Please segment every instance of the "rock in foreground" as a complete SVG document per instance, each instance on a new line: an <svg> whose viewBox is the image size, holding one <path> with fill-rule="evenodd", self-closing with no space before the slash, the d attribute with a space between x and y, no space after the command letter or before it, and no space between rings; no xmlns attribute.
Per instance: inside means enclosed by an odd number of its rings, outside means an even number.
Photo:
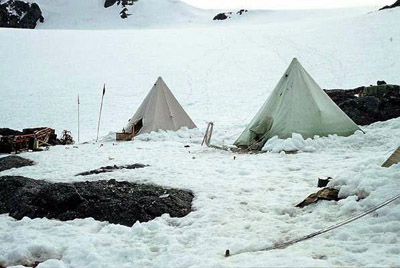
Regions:
<svg viewBox="0 0 400 268"><path fill-rule="evenodd" d="M14 168L18 168L26 166L30 166L34 165L34 162L28 159L27 159L17 156L11 155L13 156L9 156L0 158L0 172L6 170Z"/></svg>
<svg viewBox="0 0 400 268"><path fill-rule="evenodd" d="M152 185L147 185L125 182L118 182L114 180L104 181L65 183L52 183L42 180L36 180L19 176L2 176L0 180L0 214L7 213L12 217L19 220L26 216L32 218L41 218L58 219L63 221L91 217L97 220L129 226L133 225L136 221L145 222L167 213L172 217L183 217L190 213L193 194L188 191L164 188Z"/></svg>

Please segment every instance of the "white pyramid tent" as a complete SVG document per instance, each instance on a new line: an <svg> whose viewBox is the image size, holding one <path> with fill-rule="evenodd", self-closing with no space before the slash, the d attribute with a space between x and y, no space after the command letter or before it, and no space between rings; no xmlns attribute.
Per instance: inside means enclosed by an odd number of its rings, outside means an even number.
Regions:
<svg viewBox="0 0 400 268"><path fill-rule="evenodd" d="M196 128L196 126L179 103L160 76L134 115L129 121L128 125L124 129L125 132L129 132L135 135L161 130L171 130L175 131L183 127Z"/></svg>
<svg viewBox="0 0 400 268"><path fill-rule="evenodd" d="M305 70L295 57L270 96L247 127L234 144L239 147L243 147L247 148L251 146L255 148L260 149L270 137L277 136L283 139L291 137L293 133L299 133L305 138L314 137L315 135L324 136L331 134L346 136L352 135L359 127L338 107Z"/></svg>

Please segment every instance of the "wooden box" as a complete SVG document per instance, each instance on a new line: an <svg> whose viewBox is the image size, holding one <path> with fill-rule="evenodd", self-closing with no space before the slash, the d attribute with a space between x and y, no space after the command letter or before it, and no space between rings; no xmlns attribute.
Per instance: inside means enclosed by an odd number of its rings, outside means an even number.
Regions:
<svg viewBox="0 0 400 268"><path fill-rule="evenodd" d="M134 135L133 133L123 132L125 133L116 133L116 140L119 141L128 141L133 140L131 139L135 136Z"/></svg>

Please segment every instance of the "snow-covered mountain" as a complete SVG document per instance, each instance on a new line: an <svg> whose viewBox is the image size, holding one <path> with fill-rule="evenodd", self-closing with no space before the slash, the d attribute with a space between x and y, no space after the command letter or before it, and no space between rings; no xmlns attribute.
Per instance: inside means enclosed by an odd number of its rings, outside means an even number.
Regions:
<svg viewBox="0 0 400 268"><path fill-rule="evenodd" d="M341 14L333 10L251 10L238 15L238 10L210 10L200 9L187 4L179 0L139 0L131 5L127 6L129 16L125 19L121 19L120 13L123 8L122 5L115 4L107 8L104 7L104 0L84 0L86 1L72 0L68 1L62 0L28 0L28 2L32 2L38 3L42 11L44 19L44 23L39 23L36 29L91 29L95 30L108 29L161 28L179 28L213 26L222 24L227 25L232 25L244 23L248 24L273 23L286 23L299 20L304 21L304 20L327 19L338 16L345 17L354 14L354 9L342 9ZM213 19L219 12L224 12L231 13L228 20L222 21L213 21ZM364 8L365 12L375 10L371 7Z"/></svg>
<svg viewBox="0 0 400 268"><path fill-rule="evenodd" d="M35 0L41 8L46 22L38 27L46 30L46 28L55 29L116 29L138 27L167 27L172 25L187 24L209 20L211 21L213 12L202 10L188 5L178 0L140 0L136 2L131 6L127 6L130 16L126 19L121 19L120 13L122 9L121 5L114 4L112 7L104 8L104 0L72 0L68 1L62 0Z"/></svg>

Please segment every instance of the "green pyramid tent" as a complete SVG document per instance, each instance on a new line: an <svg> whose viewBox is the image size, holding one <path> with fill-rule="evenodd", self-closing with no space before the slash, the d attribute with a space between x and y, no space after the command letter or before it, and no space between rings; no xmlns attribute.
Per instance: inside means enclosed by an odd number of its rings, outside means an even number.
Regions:
<svg viewBox="0 0 400 268"><path fill-rule="evenodd" d="M305 138L314 137L315 135L324 136L331 134L346 136L352 135L355 131L360 129L330 98L320 87L306 71L295 57L270 96L247 127L234 144L239 147L244 148L261 149L267 140L274 136L284 139L291 137L293 133L299 133Z"/></svg>

